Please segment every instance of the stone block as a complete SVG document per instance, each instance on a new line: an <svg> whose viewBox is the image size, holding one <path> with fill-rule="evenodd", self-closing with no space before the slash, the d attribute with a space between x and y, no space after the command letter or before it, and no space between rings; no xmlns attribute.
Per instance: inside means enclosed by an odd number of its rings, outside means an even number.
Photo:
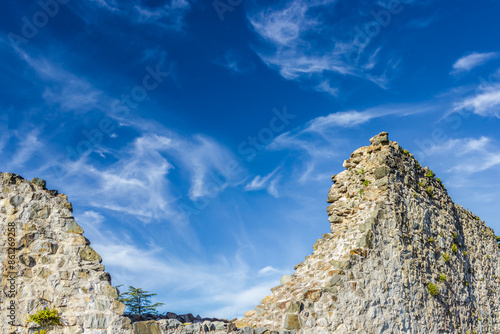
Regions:
<svg viewBox="0 0 500 334"><path fill-rule="evenodd" d="M283 327L288 330L299 330L301 327L301 323L300 318L298 315L294 314L287 314L285 317L284 323Z"/></svg>

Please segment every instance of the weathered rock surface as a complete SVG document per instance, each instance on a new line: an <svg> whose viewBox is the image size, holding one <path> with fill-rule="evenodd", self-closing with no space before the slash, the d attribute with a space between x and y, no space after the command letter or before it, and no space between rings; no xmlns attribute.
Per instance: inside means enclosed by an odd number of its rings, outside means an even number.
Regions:
<svg viewBox="0 0 500 334"><path fill-rule="evenodd" d="M381 133L370 140L372 145L358 149L344 163L345 171L332 177L334 184L329 191L327 199L330 204L327 208L332 233L327 233L313 245L314 252L295 267L295 274L281 281L281 285L272 289L272 294L264 298L254 313L238 321L239 325L265 326L271 330L288 329L303 333L500 333L500 260L497 242L493 230L485 225L478 217L452 202L445 188L428 168L422 168L409 152L403 149L395 142L389 141L387 133ZM429 285L439 288L436 297L430 294Z"/></svg>
<svg viewBox="0 0 500 334"><path fill-rule="evenodd" d="M32 322L28 324L28 316L46 307L59 310L64 326L59 329L54 329L50 333L110 333L130 333L132 328L129 319L121 316L125 307L117 301L117 290L110 283L110 276L105 272L99 255L90 247L89 242L82 234L83 230L75 221L72 215L72 207L65 195L45 189L45 181L36 178L31 182L11 173L0 173L0 230L1 294L0 327L2 333L33 333L37 325Z"/></svg>
<svg viewBox="0 0 500 334"><path fill-rule="evenodd" d="M500 258L496 236L478 217L452 202L440 180L427 168L422 168L410 153L388 138L387 133L382 133L370 139L371 145L357 149L344 164L346 170L331 178L334 183L329 192L327 212L331 232L323 235L313 246L313 253L296 265L294 274L284 276L269 296L264 297L259 305L234 323L198 317L168 313L160 320L133 316L134 322L123 316L124 306L116 300L118 291L112 286L99 256L83 236L83 230L72 217L72 207L65 195L46 189L46 182L36 178L31 182L11 173L0 173L0 256L1 262L0 329L2 333L34 333L34 323L27 323L28 315L46 307L59 309L65 326L53 330L49 333L138 334L220 334L224 333L257 334L414 333L500 333Z"/></svg>

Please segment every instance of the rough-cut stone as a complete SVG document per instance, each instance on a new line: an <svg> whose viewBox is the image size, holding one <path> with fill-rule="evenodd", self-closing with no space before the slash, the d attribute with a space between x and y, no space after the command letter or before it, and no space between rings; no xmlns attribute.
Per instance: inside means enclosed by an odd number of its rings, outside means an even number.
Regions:
<svg viewBox="0 0 500 334"><path fill-rule="evenodd" d="M28 322L28 315L45 308L58 309L65 326L59 329L55 328L48 333L103 333L132 334L132 327L129 319L122 317L124 306L116 300L116 289L110 285L109 274L103 272L103 268L97 267L102 258L88 245L87 239L80 235L84 232L73 219L66 196L46 189L46 182L35 177L31 182L11 173L0 173L0 182L3 186L0 195L0 242L1 284L0 333L33 333L36 325ZM11 317L6 305L14 305L15 311Z"/></svg>
<svg viewBox="0 0 500 334"><path fill-rule="evenodd" d="M133 324L134 334L162 334L162 332L160 329L159 323L155 321L140 321L142 322L137 322Z"/></svg>
<svg viewBox="0 0 500 334"><path fill-rule="evenodd" d="M284 325L283 327L288 330L299 329L301 328L299 316L294 314L287 314L285 317Z"/></svg>
<svg viewBox="0 0 500 334"><path fill-rule="evenodd" d="M500 333L500 273L498 245L493 230L476 216L453 203L444 187L428 168L422 168L410 153L388 139L388 134L384 132L370 139L372 145L357 149L344 163L346 170L332 177L333 184L327 196L327 210L331 233L326 233L313 245L313 253L295 267L295 274L283 276L279 285L242 319L233 322L167 313L162 320L135 315L133 326L129 318L123 317L124 305L117 301L118 291L110 285L111 278L100 264L102 258L90 246L72 215L72 206L64 194L47 190L44 180L36 179L30 182L12 173L0 173L0 261L1 265L0 326L2 333L26 334L35 332L34 323L27 323L28 315L46 307L58 309L66 326L49 331L56 334L221 334L225 333L272 334L417 333ZM8 307L12 301L15 309L13 314Z"/></svg>
<svg viewBox="0 0 500 334"><path fill-rule="evenodd" d="M315 243L312 254L296 267L290 281L272 289L272 294L265 299L279 301L262 303L262 313L244 319L251 326L265 326L272 331L281 332L300 329L300 334L391 333L500 333L500 273L498 245L492 229L487 227L476 216L453 203L443 185L426 169L422 168L410 153L402 149L397 143L389 141L385 132L371 138L371 145L357 149L344 164L346 170L332 177L333 184L327 198L331 232ZM304 307L297 313L288 313L286 307L280 307L285 301L289 306L294 302L304 302ZM438 290L436 297L429 294L429 283L435 284Z"/></svg>
<svg viewBox="0 0 500 334"><path fill-rule="evenodd" d="M286 284L292 280L292 275L285 275L281 277L280 282L281 285L285 285Z"/></svg>

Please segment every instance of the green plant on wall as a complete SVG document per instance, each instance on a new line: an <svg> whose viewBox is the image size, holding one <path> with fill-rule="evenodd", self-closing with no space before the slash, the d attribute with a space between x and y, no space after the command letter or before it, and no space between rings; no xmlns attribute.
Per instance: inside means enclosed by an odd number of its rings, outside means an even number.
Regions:
<svg viewBox="0 0 500 334"><path fill-rule="evenodd" d="M438 286L432 283L429 283L427 287L428 291L431 296L435 297L439 294L439 290Z"/></svg>
<svg viewBox="0 0 500 334"><path fill-rule="evenodd" d="M45 308L44 310L40 310L34 314L29 316L29 321L34 322L44 329L39 330L34 334L45 334L47 333L46 329L49 327L62 325L60 317L57 310L53 309Z"/></svg>
<svg viewBox="0 0 500 334"><path fill-rule="evenodd" d="M451 251L452 249L452 252L456 254L458 251L458 246L456 244L452 244Z"/></svg>
<svg viewBox="0 0 500 334"><path fill-rule="evenodd" d="M445 262L448 262L450 259L450 254L446 252L447 253L443 253L442 256Z"/></svg>

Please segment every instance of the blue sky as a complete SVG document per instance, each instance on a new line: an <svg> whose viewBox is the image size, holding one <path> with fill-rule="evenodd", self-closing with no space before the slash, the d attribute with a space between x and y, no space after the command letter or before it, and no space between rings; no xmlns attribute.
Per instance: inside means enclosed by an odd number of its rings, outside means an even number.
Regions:
<svg viewBox="0 0 500 334"><path fill-rule="evenodd" d="M280 275L293 273L293 266L311 253L314 241L330 229L325 208L330 176L343 170L342 162L373 135L385 131L440 176L455 202L475 212L499 233L498 202L500 195L500 36L500 1L400 1L293 0L289 1L105 0L43 0L39 2L23 0L0 2L0 171L47 179L48 187L66 193L75 206L74 214L113 277L113 284L131 285L158 293L157 300L167 304L161 310L233 318L252 308L279 282Z"/></svg>

